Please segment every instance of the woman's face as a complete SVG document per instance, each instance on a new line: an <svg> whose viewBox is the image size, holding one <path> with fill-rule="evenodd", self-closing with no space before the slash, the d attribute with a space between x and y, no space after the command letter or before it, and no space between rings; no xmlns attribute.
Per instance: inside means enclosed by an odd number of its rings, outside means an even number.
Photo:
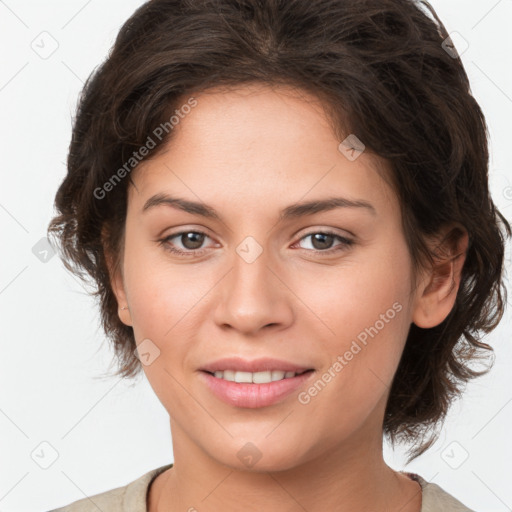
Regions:
<svg viewBox="0 0 512 512"><path fill-rule="evenodd" d="M196 97L197 105L173 128L175 136L165 152L139 166L132 174L134 185L129 187L122 280L116 278L119 304L130 308L119 312L122 320L133 328L149 382L170 416L173 442L231 467L253 467L256 471L285 469L356 446L372 446L380 441L385 404L415 310L415 297L411 295L411 261L402 230L399 204L370 153L342 152L318 102L304 93L301 98L290 89L246 86L229 92L210 91ZM263 358L279 359L295 367L315 370L290 382L277 381L273 384L237 384L209 375L201 369L227 356L250 361ZM153 199L175 198L199 205L186 211L177 204ZM315 208L314 203L341 197L334 208ZM300 209L297 205L313 202L313 207ZM228 363L226 370L237 370L236 363ZM220 395L212 391L211 385L223 390Z"/></svg>

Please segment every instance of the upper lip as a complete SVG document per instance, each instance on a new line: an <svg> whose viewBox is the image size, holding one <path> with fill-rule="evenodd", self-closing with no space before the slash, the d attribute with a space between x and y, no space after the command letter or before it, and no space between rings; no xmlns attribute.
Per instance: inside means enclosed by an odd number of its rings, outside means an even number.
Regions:
<svg viewBox="0 0 512 512"><path fill-rule="evenodd" d="M261 358L252 360L248 360L238 357L226 357L204 365L199 370L210 372L230 370L242 371L254 373L256 372L277 370L292 371L296 373L300 373L314 368L299 365L285 361L272 358Z"/></svg>

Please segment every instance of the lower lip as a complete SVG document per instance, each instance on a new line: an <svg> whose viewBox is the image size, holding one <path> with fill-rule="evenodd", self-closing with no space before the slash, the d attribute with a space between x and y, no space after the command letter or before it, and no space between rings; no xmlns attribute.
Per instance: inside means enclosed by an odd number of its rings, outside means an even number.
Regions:
<svg viewBox="0 0 512 512"><path fill-rule="evenodd" d="M221 400L229 404L237 407L254 408L258 408L271 405L283 399L292 393L305 383L314 374L313 370L294 377L262 384L246 383L238 383L218 378L204 371L199 372L212 392Z"/></svg>

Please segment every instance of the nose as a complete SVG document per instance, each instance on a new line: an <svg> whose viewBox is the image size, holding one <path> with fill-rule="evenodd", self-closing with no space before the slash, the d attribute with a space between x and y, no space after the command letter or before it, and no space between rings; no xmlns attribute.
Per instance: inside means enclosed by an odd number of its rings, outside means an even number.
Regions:
<svg viewBox="0 0 512 512"><path fill-rule="evenodd" d="M235 252L233 256L233 264L231 269L219 284L217 299L218 303L215 310L215 323L225 330L230 328L246 335L256 335L264 328L278 330L288 327L294 321L293 294L279 266L270 256L268 251L264 250L254 261L244 258Z"/></svg>

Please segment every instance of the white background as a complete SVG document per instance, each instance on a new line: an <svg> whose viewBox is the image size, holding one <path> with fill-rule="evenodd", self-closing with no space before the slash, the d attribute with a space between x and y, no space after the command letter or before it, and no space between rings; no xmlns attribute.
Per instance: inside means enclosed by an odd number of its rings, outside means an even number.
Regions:
<svg viewBox="0 0 512 512"><path fill-rule="evenodd" d="M134 0L100 0L37 1L0 0L0 39L3 51L0 72L0 125L2 185L0 189L0 222L2 230L2 263L0 267L1 348L0 369L0 511L44 511L126 484L149 470L173 461L167 414L143 376L133 382L99 377L111 368L112 353L99 324L97 307L77 280L65 270L57 255L44 264L31 251L44 235L53 213L53 198L65 172L66 154L78 95L87 76L105 58L121 25L142 2ZM485 339L496 349L496 363L490 374L468 385L464 399L453 406L438 442L424 455L408 466L403 466L405 449L393 452L385 445L385 458L394 468L416 472L445 489L477 512L512 511L512 409L510 315L509 310L498 328ZM462 56L474 93L486 116L491 138L490 176L494 201L510 221L511 213L512 159L510 150L512 103L512 0L431 0L449 32L458 31L470 45ZM43 470L34 460L51 461L52 449L42 443L49 443L59 456L52 465ZM54 53L43 59L33 50L38 44L42 53L59 44ZM458 39L454 39L457 48L462 51ZM510 246L506 252L510 264Z"/></svg>

